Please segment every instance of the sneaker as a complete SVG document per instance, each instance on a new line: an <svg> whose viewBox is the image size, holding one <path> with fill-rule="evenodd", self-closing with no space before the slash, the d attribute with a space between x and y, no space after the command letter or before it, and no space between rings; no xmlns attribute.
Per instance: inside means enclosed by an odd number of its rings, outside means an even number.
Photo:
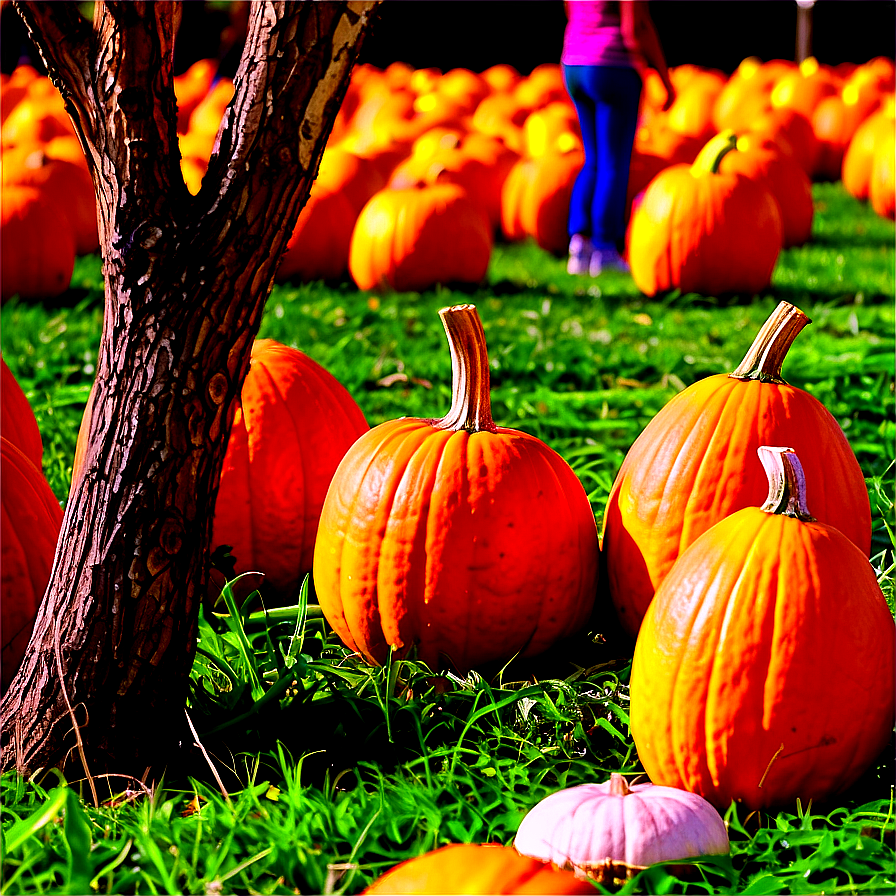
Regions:
<svg viewBox="0 0 896 896"><path fill-rule="evenodd" d="M589 267L594 250L590 239L580 234L576 234L571 237L569 245L569 255L567 268L568 273L574 275L583 275L589 273Z"/></svg>
<svg viewBox="0 0 896 896"><path fill-rule="evenodd" d="M612 270L624 273L629 273L630 269L629 265L620 255L616 249L611 247L606 249L595 249L591 255L589 265L589 275L592 277L598 277L603 271Z"/></svg>

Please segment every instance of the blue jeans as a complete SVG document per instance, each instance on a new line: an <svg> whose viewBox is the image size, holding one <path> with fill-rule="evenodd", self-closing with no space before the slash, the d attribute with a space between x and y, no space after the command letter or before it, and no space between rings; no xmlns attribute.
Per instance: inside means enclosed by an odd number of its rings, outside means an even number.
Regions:
<svg viewBox="0 0 896 896"><path fill-rule="evenodd" d="M567 89L575 105L581 129L585 158L584 166L576 178L571 197L568 230L570 236L577 233L589 236L596 249L622 248L625 234L625 211L630 162L638 118L639 103L642 84L638 73L634 68L603 66L564 66L563 72Z"/></svg>

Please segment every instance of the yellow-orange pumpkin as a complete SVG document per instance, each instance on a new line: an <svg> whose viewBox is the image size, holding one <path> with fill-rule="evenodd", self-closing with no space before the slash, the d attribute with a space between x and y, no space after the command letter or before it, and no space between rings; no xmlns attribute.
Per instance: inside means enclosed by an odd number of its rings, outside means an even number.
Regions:
<svg viewBox="0 0 896 896"><path fill-rule="evenodd" d="M823 484L805 478L792 450L762 447L759 453L768 471L769 497L762 507L743 508L710 528L679 557L647 611L636 645L631 676L631 729L641 762L653 782L698 793L723 811L734 799L750 810L817 801L847 788L884 750L893 727L896 668L894 621L866 555L836 528L815 521L806 508L806 489L823 494Z"/></svg>
<svg viewBox="0 0 896 896"><path fill-rule="evenodd" d="M588 617L596 590L598 551L594 517L584 490L568 464L538 438L493 424L490 409L488 363L482 325L473 305L460 305L440 311L451 347L454 390L451 411L441 420L404 418L379 425L356 441L337 469L324 503L314 555L314 582L321 610L342 640L372 663L384 664L393 648L401 656L416 645L419 657L433 668L450 665L463 671L490 660L508 660L515 654L534 655L582 626Z"/></svg>
<svg viewBox="0 0 896 896"><path fill-rule="evenodd" d="M646 188L642 201L632 214L628 239L628 256L632 276L640 291L650 296L673 289L712 295L734 292L753 294L767 287L782 244L782 226L780 209L768 189L756 181L738 173L722 174L718 167L725 154L735 148L736 138L733 132L723 132L708 142L692 165L674 165L660 172Z"/></svg>
<svg viewBox="0 0 896 896"><path fill-rule="evenodd" d="M421 290L439 283L461 282L477 283L486 275L492 247L492 229L486 212L457 184L436 184L418 188L381 190L371 198L359 215L352 235L349 257L349 272L359 289L390 288L400 291Z"/></svg>

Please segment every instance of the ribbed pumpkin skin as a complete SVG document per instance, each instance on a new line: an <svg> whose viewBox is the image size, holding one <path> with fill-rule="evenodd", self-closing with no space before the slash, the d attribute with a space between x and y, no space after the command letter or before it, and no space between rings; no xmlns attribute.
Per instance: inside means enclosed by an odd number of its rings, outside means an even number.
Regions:
<svg viewBox="0 0 896 896"><path fill-rule="evenodd" d="M438 283L462 282L477 283L486 275L492 247L492 229L486 213L468 197L463 189L453 184L438 184L417 189L384 189L373 196L362 210L355 225L349 252L349 271L358 288L366 290L384 286L400 291L422 290Z"/></svg>
<svg viewBox="0 0 896 896"><path fill-rule="evenodd" d="M739 511L705 533L681 557L659 589L646 614L635 649L630 685L632 734L643 766L653 782L694 791L723 811L734 799L753 809L818 800L849 787L887 745L894 719L894 622L865 555L835 528L768 513L755 507Z"/></svg>
<svg viewBox="0 0 896 896"><path fill-rule="evenodd" d="M352 442L369 428L362 412L344 387L326 370L303 353L273 340L256 340L231 431L216 504L212 546L231 545L238 572L263 571L266 585L282 596L289 595L311 569L318 518L332 474Z"/></svg>
<svg viewBox="0 0 896 896"><path fill-rule="evenodd" d="M0 434L22 451L39 471L42 467L42 441L35 415L25 394L6 362L0 357Z"/></svg>
<svg viewBox="0 0 896 896"><path fill-rule="evenodd" d="M677 164L659 173L645 190L643 200L631 216L628 243L628 255L632 276L639 289L649 297L678 287L684 293L694 292L709 295L737 292L753 294L767 287L782 244L782 225L780 212L772 196L765 187L744 176L736 174L705 174L695 178L688 164Z"/></svg>
<svg viewBox="0 0 896 896"><path fill-rule="evenodd" d="M35 617L49 579L62 520L62 511L43 474L19 449L5 438L0 437L0 460L3 478L0 502L2 509L0 516L0 630L2 634L2 666L0 670L0 689L5 690L19 665L30 637Z"/></svg>
<svg viewBox="0 0 896 896"><path fill-rule="evenodd" d="M498 428L497 433L441 430L425 420L405 418L378 425L354 444L338 468L324 504L314 556L314 581L319 603L328 621L347 645L373 663L384 664L392 644L401 654L418 643L418 656L433 668L444 666L442 655L464 672L482 662L538 653L582 626L589 615L596 590L598 550L593 514L582 486L566 462L542 442L524 433Z"/></svg>
<svg viewBox="0 0 896 896"><path fill-rule="evenodd" d="M400 863L364 890L364 894L402 894L417 896L431 894L552 894L593 894L596 888L588 881L579 879L571 872L562 870L533 858L517 854L513 849L497 844L451 844Z"/></svg>
<svg viewBox="0 0 896 896"><path fill-rule="evenodd" d="M760 445L777 444L791 446L800 457L809 483L809 501L815 518L839 527L867 556L870 551L870 505L862 471L844 434L828 410L810 394L791 385L742 380L722 374L703 379L679 393L653 418L629 450L612 487L605 511L602 545L610 589L622 626L634 637L654 593L681 552L712 525L737 510L762 504L769 484L755 453Z"/></svg>

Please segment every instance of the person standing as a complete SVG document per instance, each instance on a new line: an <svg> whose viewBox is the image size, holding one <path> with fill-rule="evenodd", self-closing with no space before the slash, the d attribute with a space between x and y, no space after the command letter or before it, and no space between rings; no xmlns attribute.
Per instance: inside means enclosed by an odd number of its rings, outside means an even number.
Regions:
<svg viewBox="0 0 896 896"><path fill-rule="evenodd" d="M621 255L625 233L625 210L630 161L637 125L642 82L639 70L648 64L656 69L668 93L664 109L668 109L676 97L659 39L644 0L565 0L567 18L561 62L566 87L577 111L585 155L584 166L575 181L571 197L568 230L570 236L568 272L596 276L606 269L629 270Z"/></svg>

